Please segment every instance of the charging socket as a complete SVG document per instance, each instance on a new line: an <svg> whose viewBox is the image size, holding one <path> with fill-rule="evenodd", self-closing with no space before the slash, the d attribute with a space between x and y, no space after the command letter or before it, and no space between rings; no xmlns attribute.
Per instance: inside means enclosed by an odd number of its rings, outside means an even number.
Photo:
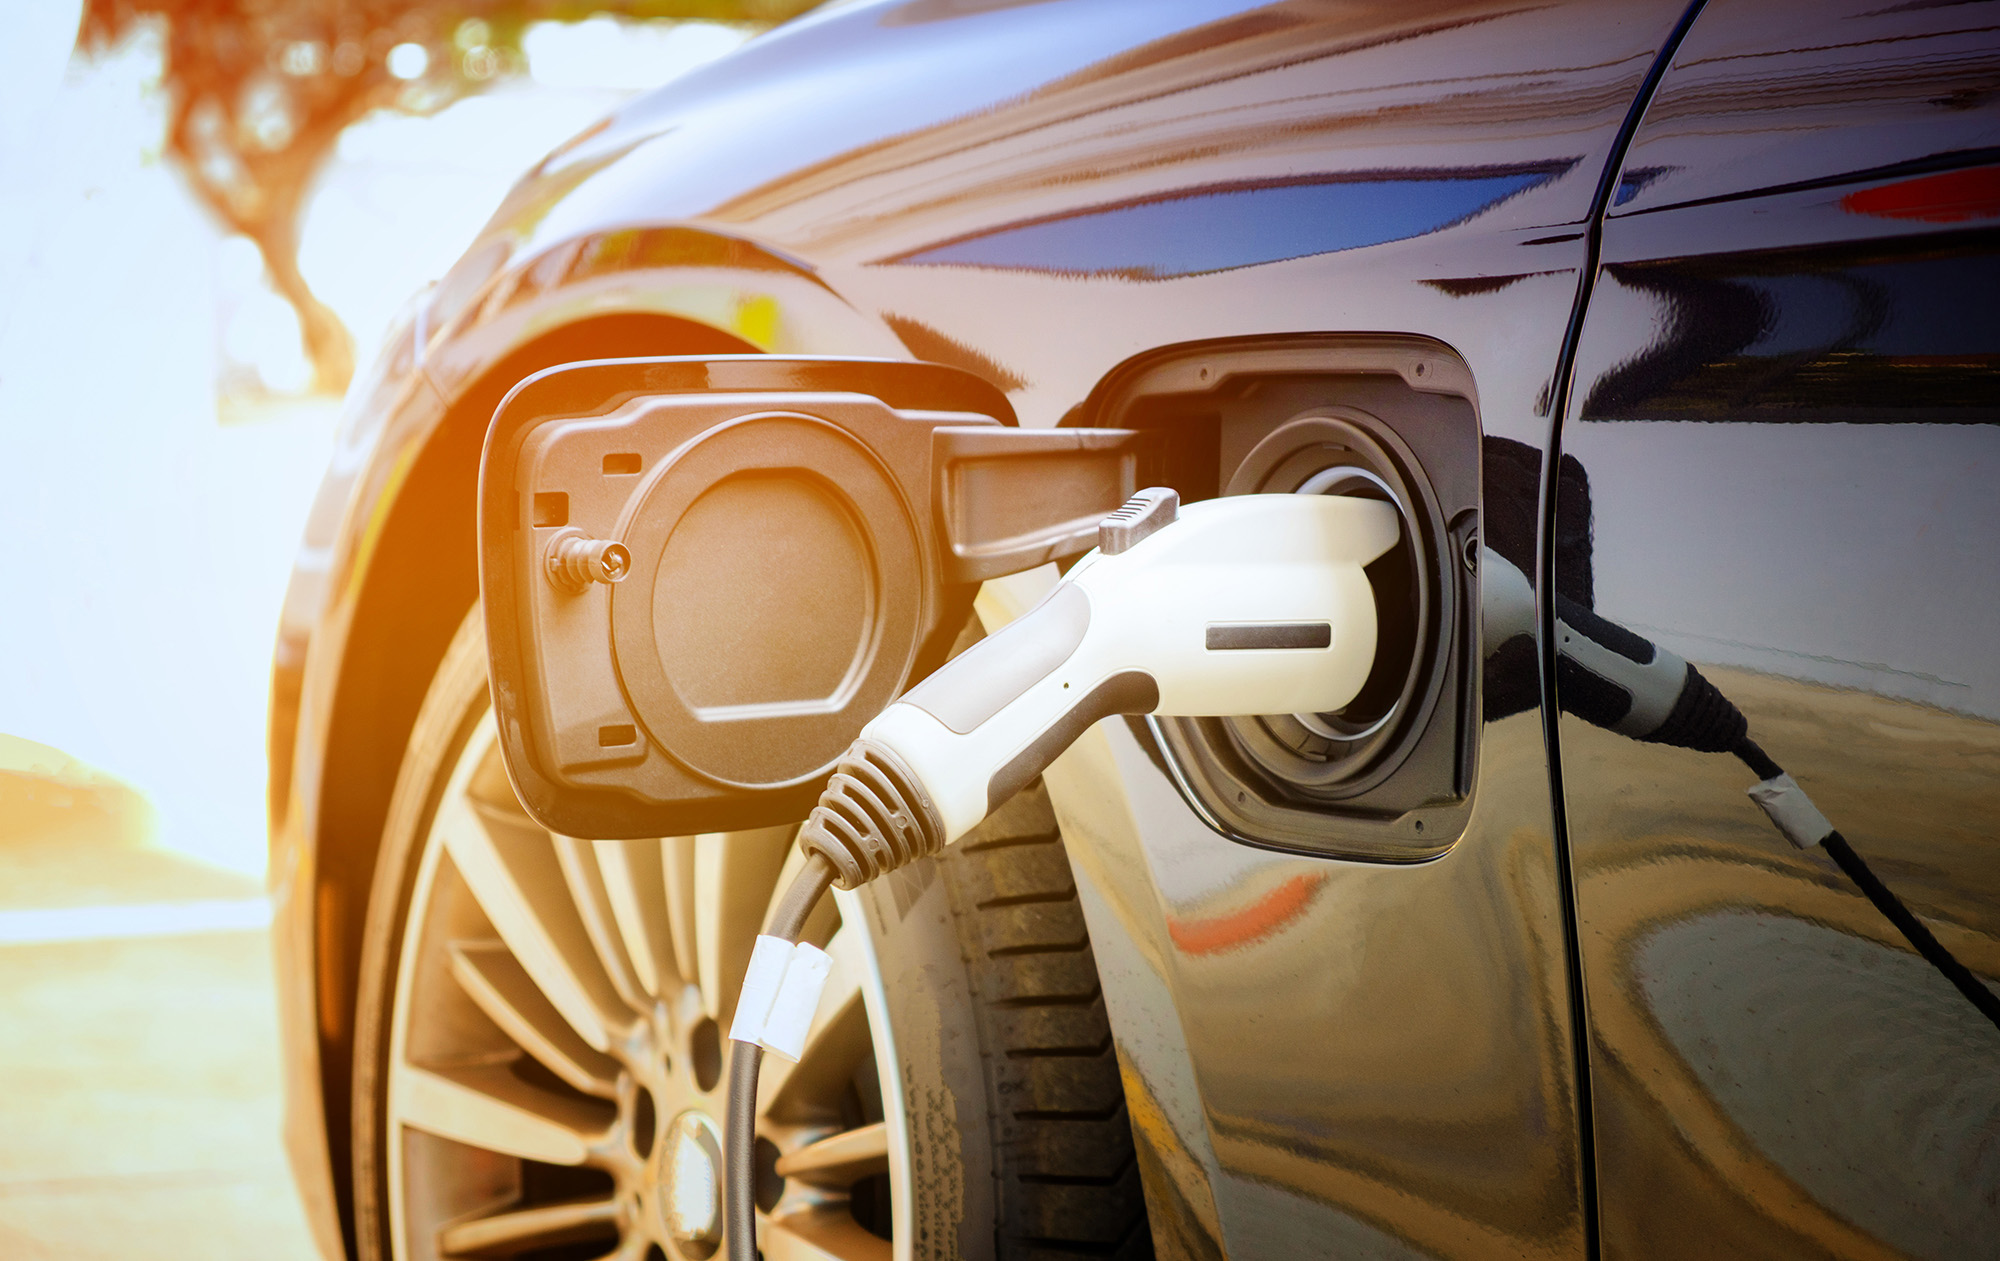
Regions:
<svg viewBox="0 0 2000 1261"><path fill-rule="evenodd" d="M1206 486L1193 466L1179 480L1185 497L1258 493L1339 494L1387 501L1402 519L1403 541L1365 570L1375 594L1379 627L1376 663L1360 694L1339 713L1133 720L1140 734L1192 807L1219 832L1261 846L1387 861L1418 861L1444 852L1463 830L1476 766L1478 728L1477 576L1465 558L1475 554L1479 514L1480 432L1471 375L1454 353L1436 342L1411 337L1306 336L1175 346L1126 363L1107 377L1077 419L1158 433L1162 451L1213 453Z"/></svg>

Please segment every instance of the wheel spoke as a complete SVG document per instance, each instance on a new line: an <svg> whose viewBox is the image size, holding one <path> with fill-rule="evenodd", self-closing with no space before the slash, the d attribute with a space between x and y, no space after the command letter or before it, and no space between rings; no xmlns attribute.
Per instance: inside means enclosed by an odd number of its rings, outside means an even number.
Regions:
<svg viewBox="0 0 2000 1261"><path fill-rule="evenodd" d="M618 1206L613 1199L570 1200L502 1211L454 1223L439 1232L438 1245L441 1255L466 1257L505 1257L531 1250L598 1238L618 1228Z"/></svg>
<svg viewBox="0 0 2000 1261"><path fill-rule="evenodd" d="M760 1242L765 1261L888 1261L892 1256L892 1243L867 1232L853 1217L844 1203L828 1203L803 1207L772 1218L766 1223Z"/></svg>
<svg viewBox="0 0 2000 1261"><path fill-rule="evenodd" d="M854 1070L868 1054L872 1045L863 996L863 981L867 964L865 946L856 927L844 926L833 934L826 947L831 960L827 981L809 1029L799 1062L791 1065L779 1057L766 1056L759 1084L760 1113L782 1122L797 1123L820 1119L831 1111Z"/></svg>
<svg viewBox="0 0 2000 1261"><path fill-rule="evenodd" d="M593 843L608 902L631 963L648 995L665 997L668 980L677 973L668 922L661 840L638 840L601 840Z"/></svg>
<svg viewBox="0 0 2000 1261"><path fill-rule="evenodd" d="M392 1072L390 1091L391 1113L403 1124L448 1139L516 1157L561 1165L579 1165L590 1161L593 1148L603 1144L616 1116L615 1110L591 1101L557 1095L522 1082L506 1065L484 1065L466 1068L430 1069L400 1063Z"/></svg>
<svg viewBox="0 0 2000 1261"><path fill-rule="evenodd" d="M757 830L703 834L695 839L695 948L700 989L707 1014L726 1027L733 1014L734 1003L767 907L796 828L785 826Z"/></svg>
<svg viewBox="0 0 2000 1261"><path fill-rule="evenodd" d="M682 984L700 986L696 941L696 836L676 836L662 840L662 877L665 890L669 932L679 979Z"/></svg>
<svg viewBox="0 0 2000 1261"><path fill-rule="evenodd" d="M601 967L625 1004L637 1012L650 1007L650 994L642 984L627 953L598 863L596 849L592 842L562 835L552 835L553 845L581 921Z"/></svg>
<svg viewBox="0 0 2000 1261"><path fill-rule="evenodd" d="M437 820L450 857L499 935L549 1001L587 1044L600 1051L608 1049L625 1018L617 993L606 976L573 901L568 897L565 877L548 834L520 815L490 804L448 796L439 805Z"/></svg>
<svg viewBox="0 0 2000 1261"><path fill-rule="evenodd" d="M588 1046L548 1001L510 951L498 941L460 941L451 944L452 974L480 1010L518 1045L566 1082L582 1092L607 1099L615 1097L618 1063Z"/></svg>
<svg viewBox="0 0 2000 1261"><path fill-rule="evenodd" d="M886 1122L875 1122L809 1144L780 1158L775 1169L780 1176L827 1188L845 1188L861 1178L888 1172L888 1136Z"/></svg>

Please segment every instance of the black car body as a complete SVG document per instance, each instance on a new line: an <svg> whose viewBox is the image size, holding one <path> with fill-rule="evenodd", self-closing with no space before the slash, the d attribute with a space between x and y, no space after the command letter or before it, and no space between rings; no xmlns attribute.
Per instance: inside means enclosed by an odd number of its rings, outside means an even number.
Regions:
<svg viewBox="0 0 2000 1261"><path fill-rule="evenodd" d="M274 689L272 816L292 1157L327 1255L353 1246L348 1117L362 920L401 753L436 665L477 594L472 508L481 438L504 391L536 369L584 358L756 351L934 360L1004 388L1026 427L1168 418L1212 445L1183 494L1222 494L1267 434L1297 416L1362 414L1431 451L1432 479L1473 507L1478 538L1536 580L1544 613L1559 592L1695 661L1901 896L1976 973L2000 976L2000 261L2000 5L1638 0L1545 3L1010 3L902 0L815 13L623 110L544 160L397 333L374 377L356 387L285 610ZM2000 1239L2000 1038L1819 855L1787 847L1743 795L1750 778L1729 758L1634 741L1565 713L1553 644L1472 647L1469 608L1456 629L1464 654L1433 705L1455 750L1404 800L1396 777L1278 818L1237 816L1161 728L1108 720L1048 774L1095 948L1157 1249L1171 1256L1995 1255ZM1323 357L1300 393L1252 388L1223 406L1171 372L1277 350Z"/></svg>

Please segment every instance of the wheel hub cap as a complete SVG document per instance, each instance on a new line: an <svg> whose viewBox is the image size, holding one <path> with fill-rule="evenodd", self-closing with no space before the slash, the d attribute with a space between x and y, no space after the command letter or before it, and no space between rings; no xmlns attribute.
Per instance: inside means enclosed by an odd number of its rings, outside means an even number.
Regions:
<svg viewBox="0 0 2000 1261"><path fill-rule="evenodd" d="M668 1234L686 1255L697 1258L709 1255L721 1239L723 1224L721 1199L722 1165L720 1134L715 1122L702 1111L690 1110L676 1118L669 1130L661 1170L660 1202Z"/></svg>

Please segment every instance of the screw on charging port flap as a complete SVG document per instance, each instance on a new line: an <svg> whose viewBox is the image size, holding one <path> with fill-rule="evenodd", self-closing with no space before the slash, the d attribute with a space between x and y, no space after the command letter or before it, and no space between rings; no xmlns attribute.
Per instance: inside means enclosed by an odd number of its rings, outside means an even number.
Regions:
<svg viewBox="0 0 2000 1261"><path fill-rule="evenodd" d="M873 715L938 665L966 620L977 581L1089 550L1099 521L1138 487L1140 434L1125 430L1020 430L1004 395L977 377L943 365L873 360L732 356L596 361L554 367L522 381L499 406L487 436L479 496L480 571L494 700L505 760L524 805L539 823L563 834L610 838L743 829L803 819L835 762Z"/></svg>

